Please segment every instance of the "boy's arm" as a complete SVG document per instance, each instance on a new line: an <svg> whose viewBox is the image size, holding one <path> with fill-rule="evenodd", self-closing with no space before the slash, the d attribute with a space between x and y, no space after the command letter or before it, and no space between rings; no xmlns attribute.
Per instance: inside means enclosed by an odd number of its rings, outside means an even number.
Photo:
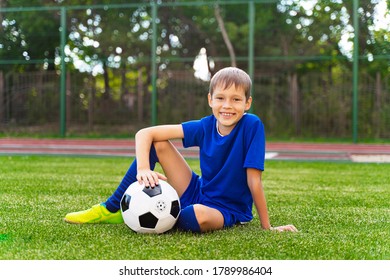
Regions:
<svg viewBox="0 0 390 280"><path fill-rule="evenodd" d="M247 175L248 185L251 192L255 207L259 216L262 228L265 229L271 229L271 226L269 220L267 206L264 192L262 182L262 171L252 168L247 168Z"/></svg>
<svg viewBox="0 0 390 280"><path fill-rule="evenodd" d="M267 230L286 231L292 231L294 232L299 231L293 225L289 225L276 227L271 227L269 219L266 200L262 182L262 171L252 168L247 168L247 175L248 185L251 192L255 207L259 216L262 228Z"/></svg>
<svg viewBox="0 0 390 280"><path fill-rule="evenodd" d="M184 134L183 129L181 124L177 125L163 125L150 127L142 129L136 133L135 137L136 145L137 172L137 178L140 183L144 182L146 186L154 186L156 181L157 183L159 178L165 180L167 179L164 175L154 171L150 170L150 165L149 161L150 149L153 142L163 141L167 141L167 140L184 138Z"/></svg>

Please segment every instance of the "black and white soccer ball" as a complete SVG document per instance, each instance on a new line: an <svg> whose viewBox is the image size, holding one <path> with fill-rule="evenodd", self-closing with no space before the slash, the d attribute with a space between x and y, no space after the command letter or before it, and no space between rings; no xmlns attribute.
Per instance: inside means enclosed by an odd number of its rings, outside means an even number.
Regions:
<svg viewBox="0 0 390 280"><path fill-rule="evenodd" d="M121 211L125 223L129 228L138 233L163 233L173 228L179 216L181 210L179 198L177 193L173 187L165 181L160 180L158 185L153 188L147 188L137 182L132 183L125 192L121 200Z"/></svg>

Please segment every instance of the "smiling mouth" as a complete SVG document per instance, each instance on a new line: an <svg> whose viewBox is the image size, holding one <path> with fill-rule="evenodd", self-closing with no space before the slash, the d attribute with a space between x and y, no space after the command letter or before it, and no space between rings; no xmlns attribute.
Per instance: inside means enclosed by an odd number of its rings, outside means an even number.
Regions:
<svg viewBox="0 0 390 280"><path fill-rule="evenodd" d="M221 112L220 115L227 117L230 117L234 115L233 113L225 113Z"/></svg>

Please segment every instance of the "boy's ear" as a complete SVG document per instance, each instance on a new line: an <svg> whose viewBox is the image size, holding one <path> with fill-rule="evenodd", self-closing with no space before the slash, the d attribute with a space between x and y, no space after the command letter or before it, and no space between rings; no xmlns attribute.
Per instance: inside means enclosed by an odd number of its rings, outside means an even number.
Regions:
<svg viewBox="0 0 390 280"><path fill-rule="evenodd" d="M212 106L212 98L211 93L208 93L208 103L211 108Z"/></svg>
<svg viewBox="0 0 390 280"><path fill-rule="evenodd" d="M245 111L248 111L250 109L252 102L252 97L250 96L246 102Z"/></svg>

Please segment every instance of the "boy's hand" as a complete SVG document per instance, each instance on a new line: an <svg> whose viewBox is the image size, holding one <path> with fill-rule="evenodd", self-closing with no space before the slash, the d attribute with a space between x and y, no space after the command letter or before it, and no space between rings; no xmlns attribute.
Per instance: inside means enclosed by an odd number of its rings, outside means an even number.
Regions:
<svg viewBox="0 0 390 280"><path fill-rule="evenodd" d="M166 180L167 180L166 176L162 174L148 169L143 169L145 170L138 170L136 178L140 184L144 184L146 188L151 187L153 188L159 184L159 179Z"/></svg>
<svg viewBox="0 0 390 280"><path fill-rule="evenodd" d="M297 228L293 225L284 225L286 226L271 227L270 230L272 231L276 231L281 232L285 231L298 232Z"/></svg>

